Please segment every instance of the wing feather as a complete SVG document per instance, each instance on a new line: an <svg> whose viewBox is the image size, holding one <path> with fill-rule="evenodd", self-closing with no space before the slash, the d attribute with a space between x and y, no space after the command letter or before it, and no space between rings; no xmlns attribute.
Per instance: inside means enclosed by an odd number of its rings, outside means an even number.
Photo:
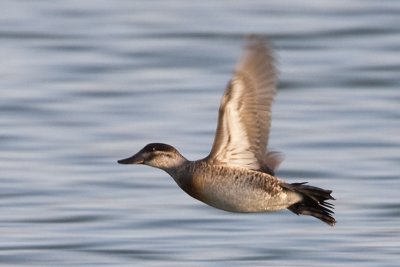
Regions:
<svg viewBox="0 0 400 267"><path fill-rule="evenodd" d="M257 170L263 169L265 162L266 149L268 142L269 130L271 122L271 107L276 91L277 76L274 64L274 59L271 50L266 41L258 37L253 37L248 39L246 50L235 71L233 76L226 89L222 98L219 113L218 124L214 143L210 154L206 159L213 164L223 164L237 166Z"/></svg>

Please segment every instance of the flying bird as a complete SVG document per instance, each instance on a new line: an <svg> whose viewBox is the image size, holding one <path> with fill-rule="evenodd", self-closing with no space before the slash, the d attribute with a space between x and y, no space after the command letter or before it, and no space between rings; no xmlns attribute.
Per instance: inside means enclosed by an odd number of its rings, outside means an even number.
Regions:
<svg viewBox="0 0 400 267"><path fill-rule="evenodd" d="M276 176L276 171L283 158L280 153L268 150L268 140L271 121L271 106L276 94L277 80L277 73L271 47L263 37L253 36L247 38L243 55L236 67L232 78L227 85L220 104L217 129L213 145L210 154L203 159L191 161L182 156L173 146L161 143L150 143L133 156L117 161L121 164L143 164L164 170L172 177L181 189L194 198L216 208L231 212L246 213L255 213L272 212L287 209L298 215L307 215L315 217L331 226L335 225L336 221L333 216L333 204L326 201L335 200L331 195L332 191L308 185L304 182L296 183L288 183Z"/></svg>

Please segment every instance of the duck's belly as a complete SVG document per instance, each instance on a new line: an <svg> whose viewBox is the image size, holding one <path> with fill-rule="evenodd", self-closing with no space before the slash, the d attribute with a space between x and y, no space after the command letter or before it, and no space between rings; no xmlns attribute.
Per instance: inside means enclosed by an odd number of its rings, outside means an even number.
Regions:
<svg viewBox="0 0 400 267"><path fill-rule="evenodd" d="M270 212L284 209L293 204L300 201L301 197L295 193L284 190L280 187L279 182L273 177L264 178L266 177L236 177L232 176L221 179L215 177L203 180L200 186L202 190L198 190L199 194L195 197L205 203L216 208L233 212ZM266 180L262 180L258 181L257 179L271 179L270 181Z"/></svg>

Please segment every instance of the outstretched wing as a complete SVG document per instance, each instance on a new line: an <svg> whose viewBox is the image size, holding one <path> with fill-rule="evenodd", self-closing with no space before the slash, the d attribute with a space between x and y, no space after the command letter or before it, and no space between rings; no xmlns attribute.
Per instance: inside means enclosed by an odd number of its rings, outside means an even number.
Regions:
<svg viewBox="0 0 400 267"><path fill-rule="evenodd" d="M255 170L263 170L267 173L266 151L271 121L271 107L276 91L277 75L274 64L274 61L271 49L263 38L255 37L250 37L247 41L245 52L236 69L233 76L226 89L222 98L219 113L218 124L214 143L210 154L206 159L213 164L223 164L247 168ZM273 171L276 166L267 166Z"/></svg>

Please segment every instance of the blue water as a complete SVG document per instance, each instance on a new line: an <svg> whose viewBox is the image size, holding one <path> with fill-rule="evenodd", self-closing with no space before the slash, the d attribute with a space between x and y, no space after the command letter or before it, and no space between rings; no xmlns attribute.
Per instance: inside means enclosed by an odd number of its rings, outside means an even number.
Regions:
<svg viewBox="0 0 400 267"><path fill-rule="evenodd" d="M357 0L335 1L74 1L26 1L4 0L0 2L0 42L2 63L0 69L0 263L4 266L359 266L399 266L400 253L400 2ZM149 167L116 165L116 160L132 155L149 142L163 142L175 145L188 159L197 159L208 155L213 140L220 98L242 48L244 35L251 33L266 34L274 45L279 63L280 75L279 93L273 107L273 120L270 147L286 154L277 176L291 182L305 181L334 191L337 224L333 229L313 218L296 216L288 211L270 214L231 214L211 208L185 195L167 174Z"/></svg>

